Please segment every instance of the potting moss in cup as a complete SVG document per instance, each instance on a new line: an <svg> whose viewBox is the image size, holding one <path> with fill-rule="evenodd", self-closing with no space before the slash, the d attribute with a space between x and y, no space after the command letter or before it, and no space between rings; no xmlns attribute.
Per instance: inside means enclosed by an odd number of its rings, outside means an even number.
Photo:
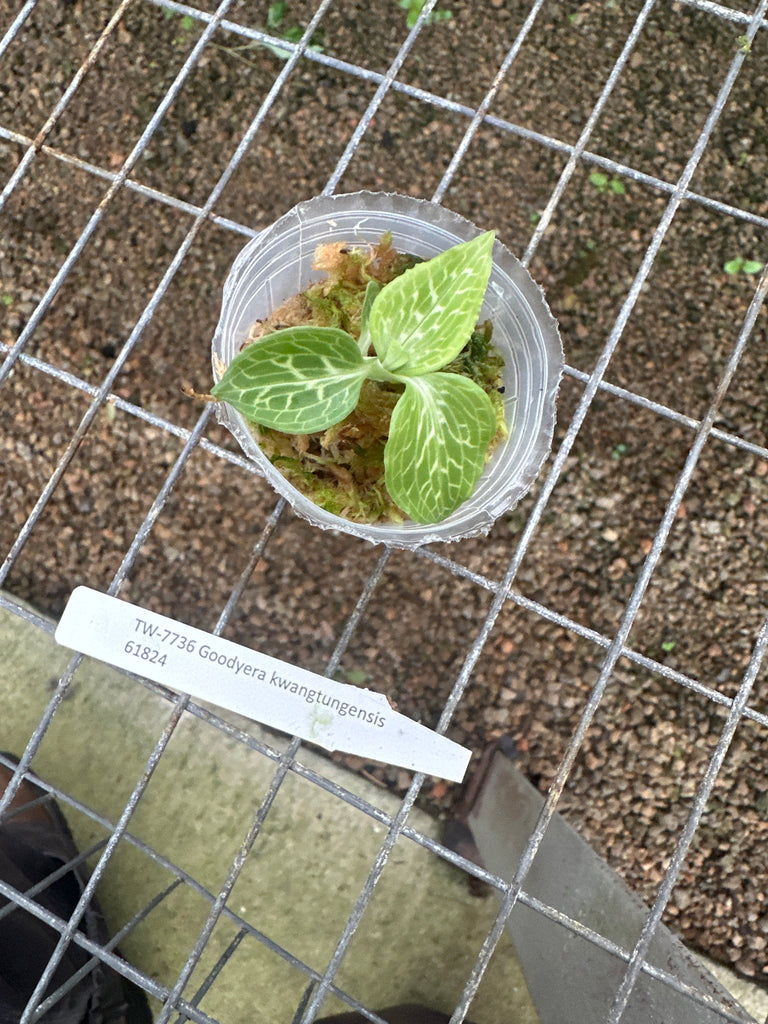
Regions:
<svg viewBox="0 0 768 1024"><path fill-rule="evenodd" d="M296 207L244 247L225 282L222 313L212 346L217 416L295 510L314 524L405 548L483 533L530 488L550 448L563 358L557 327L541 293L523 267L493 236L440 206L403 196L365 192L317 198Z"/></svg>

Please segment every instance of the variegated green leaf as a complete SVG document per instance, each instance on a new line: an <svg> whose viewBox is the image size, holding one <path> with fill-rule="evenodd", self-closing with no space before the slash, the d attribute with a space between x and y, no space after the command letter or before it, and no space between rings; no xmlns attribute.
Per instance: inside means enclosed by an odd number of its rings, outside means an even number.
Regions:
<svg viewBox="0 0 768 1024"><path fill-rule="evenodd" d="M384 368L392 373L414 375L434 372L447 365L463 348L476 324L491 272L494 233L487 232L468 242L457 245L429 260L415 266L384 287L372 305L368 325L371 341Z"/></svg>
<svg viewBox="0 0 768 1024"><path fill-rule="evenodd" d="M378 282L372 280L368 282L361 311L360 326L360 334L358 344L359 349L364 356L367 356L370 346L370 336L368 323L373 302L380 291L381 287Z"/></svg>
<svg viewBox="0 0 768 1024"><path fill-rule="evenodd" d="M363 358L354 339L344 331L334 328L299 326L276 331L249 345L236 356L212 391L214 397L230 404L248 419L263 426L291 433L307 433L326 429L344 419L356 406L369 363L375 360Z"/></svg>
<svg viewBox="0 0 768 1024"><path fill-rule="evenodd" d="M445 518L471 495L484 467L487 450L496 431L496 416L490 399L481 387L466 377L451 373L433 373L407 379L406 388L392 415L389 437L384 452L385 478L387 489L395 502L410 518L420 523L436 523Z"/></svg>

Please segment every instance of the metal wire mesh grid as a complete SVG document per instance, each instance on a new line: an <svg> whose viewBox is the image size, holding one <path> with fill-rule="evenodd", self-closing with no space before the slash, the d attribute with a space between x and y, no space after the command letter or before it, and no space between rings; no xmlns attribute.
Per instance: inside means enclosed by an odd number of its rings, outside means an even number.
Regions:
<svg viewBox="0 0 768 1024"><path fill-rule="evenodd" d="M562 161L555 185L537 217L521 261L530 265L575 176L583 166L626 178L663 197L664 206L596 362L589 372L568 365L566 375L582 389L504 571L496 578L435 550L410 555L414 574L425 561L492 595L485 616L466 651L435 728L448 730L503 609L513 604L602 650L600 672L557 769L539 821L513 879L497 878L409 826L409 815L426 780L414 776L397 813L392 817L302 764L298 739L281 752L239 731L209 711L145 681L146 686L171 701L172 712L117 821L102 820L110 838L84 854L96 859L92 878L71 921L54 920L32 898L2 883L0 891L62 932L60 949L72 941L135 980L163 1003L158 1019L212 1020L198 1005L247 935L264 944L312 982L295 1019L310 1024L330 991L374 1022L381 1018L336 984L339 970L400 835L491 885L502 898L499 913L478 953L452 1018L457 1023L466 1017L510 914L519 901L609 951L627 964L606 1021L620 1021L642 971L729 1020L743 1020L645 960L699 826L735 733L743 719L765 730L768 716L751 704L768 642L768 619L752 636L752 653L731 696L704 678L678 670L630 645L629 637L705 448L714 442L768 460L765 445L715 423L766 300L768 273L762 272L740 325L734 324L732 349L703 413L696 416L604 379L680 209L692 206L764 230L767 216L691 188L739 77L751 73L765 28L767 0L745 11L699 0L678 4L648 0L633 13L634 22L574 143L494 115L494 103L523 48L552 5L540 0L530 5L492 82L474 107L398 79L437 2L428 0L383 74L309 47L333 6L333 0L318 4L296 44L227 17L236 12L251 20L234 0L224 0L211 12L165 0L157 5L193 22L200 33L127 157L115 168L80 157L55 137L72 100L104 56L126 13L150 0L122 0L35 136L1 124L0 134L20 156L0 196L0 215L42 158L55 161L108 186L12 344L3 342L0 387L11 388L17 366L86 396L87 408L15 536L0 569L0 586L5 585L105 404L183 442L107 588L111 595L120 593L155 526L169 513L170 499L198 448L251 474L247 460L205 436L212 415L206 406L191 430L116 391L122 375L203 229L237 237L255 235L254 227L214 212L257 137L270 131L269 120L296 67L307 61L370 85L373 91L325 185L324 193L337 191L388 96L395 94L461 124L460 137L430 198L439 203L450 198L452 186L477 135L487 127L556 156ZM526 878L620 659L725 709L723 723L635 947L624 950L526 892ZM599 630L515 590L515 583L596 397L607 396L685 429L691 445L614 631ZM232 910L227 901L287 777L297 775L385 825L386 835L325 969L318 971ZM214 893L129 832L129 823L185 711L245 743L275 764L272 781L220 891ZM185 215L188 225L161 278L99 384L29 351L37 331L115 202L126 191ZM591 148L609 101L654 16L675 18L688 9L700 18L732 24L738 36L723 75L713 85L707 114L678 176L672 181L601 153L606 141ZM281 47L288 55L205 200L193 202L132 177L168 113L221 30L250 43ZM146 917L178 885L193 887L211 902L207 919L174 985L164 986L83 937L76 924L118 845L124 839L164 867L174 880L138 917ZM393 556L384 549L361 590L324 670L331 677L356 641L360 624ZM286 511L279 500L262 528L212 632L222 635ZM22 755L16 782L29 767L81 667L81 656L73 656ZM189 996L188 983L223 915L240 929L201 990ZM40 1L27 0L10 22L0 44L0 59L25 42L25 30ZM42 978L23 1020L34 1020L47 1005L39 1004L56 966L54 958ZM49 623L4 594L0 604L47 631ZM0 804L0 814L16 792L12 783ZM78 807L69 793L52 790L64 803ZM137 924L134 919L115 938L115 944ZM99 812L81 805L79 811L97 818Z"/></svg>

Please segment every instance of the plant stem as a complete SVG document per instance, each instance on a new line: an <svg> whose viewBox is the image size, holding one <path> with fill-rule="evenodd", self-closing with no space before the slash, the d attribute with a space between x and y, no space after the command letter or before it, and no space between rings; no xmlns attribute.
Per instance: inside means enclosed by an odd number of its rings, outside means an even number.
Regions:
<svg viewBox="0 0 768 1024"><path fill-rule="evenodd" d="M364 359L367 365L366 378L375 381L393 383L404 383L406 379L404 376L395 374L390 372L384 368L378 358L379 357L371 356Z"/></svg>

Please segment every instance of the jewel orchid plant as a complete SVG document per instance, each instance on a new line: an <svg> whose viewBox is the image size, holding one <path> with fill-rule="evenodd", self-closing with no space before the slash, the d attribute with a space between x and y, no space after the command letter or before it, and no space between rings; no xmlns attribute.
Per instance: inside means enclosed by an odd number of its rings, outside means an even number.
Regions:
<svg viewBox="0 0 768 1024"><path fill-rule="evenodd" d="M211 391L215 400L227 402L254 424L291 434L308 434L325 430L341 422L356 408L364 380L403 387L392 413L384 454L385 487L399 509L420 524L440 522L472 495L498 428L495 406L483 388L468 377L446 369L464 348L479 318L492 267L493 232L487 232L416 265L382 287L375 281L368 282L362 307L359 340L340 328L305 325L276 329L243 348Z"/></svg>

